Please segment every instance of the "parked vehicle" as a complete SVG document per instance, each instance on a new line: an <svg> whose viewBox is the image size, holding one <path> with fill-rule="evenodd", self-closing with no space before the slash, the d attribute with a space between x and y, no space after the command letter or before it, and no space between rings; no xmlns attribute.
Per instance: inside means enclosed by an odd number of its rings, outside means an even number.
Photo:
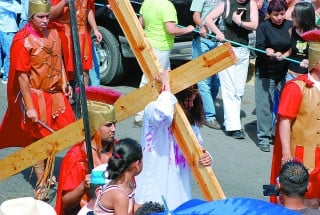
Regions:
<svg viewBox="0 0 320 215"><path fill-rule="evenodd" d="M106 0L96 0L96 20L99 30L104 38L101 43L95 42L94 34L92 37L96 47L100 62L100 82L105 85L118 82L122 80L125 76L126 72L124 62L125 64L124 58L133 58L134 55L130 48L129 44L124 36L123 32L112 11L107 8L106 4ZM182 26L186 26L193 23L192 18L192 12L190 12L190 8L192 0L171 0L176 7L179 23ZM143 0L138 0L134 1L130 1L135 11L138 15ZM182 42L192 40L191 35L185 35L187 36L177 37L175 42Z"/></svg>

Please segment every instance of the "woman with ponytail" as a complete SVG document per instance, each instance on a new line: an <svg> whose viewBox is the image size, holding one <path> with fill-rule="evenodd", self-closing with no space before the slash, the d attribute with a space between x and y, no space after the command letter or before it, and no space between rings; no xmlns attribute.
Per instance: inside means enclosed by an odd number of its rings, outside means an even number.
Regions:
<svg viewBox="0 0 320 215"><path fill-rule="evenodd" d="M125 138L120 140L114 147L113 151L112 156L109 160L107 169L108 173L108 178L111 179L111 182L103 188L101 195L98 197L97 202L94 209L94 213L98 215L101 214L109 214L134 215L134 192L135 186L134 177L139 174L142 170L143 166L142 161L142 150L140 145L134 140L129 138Z"/></svg>

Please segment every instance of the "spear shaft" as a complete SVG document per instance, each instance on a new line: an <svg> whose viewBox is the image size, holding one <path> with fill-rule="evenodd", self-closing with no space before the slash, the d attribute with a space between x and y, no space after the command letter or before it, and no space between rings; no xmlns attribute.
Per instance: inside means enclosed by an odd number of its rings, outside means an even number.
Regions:
<svg viewBox="0 0 320 215"><path fill-rule="evenodd" d="M84 79L82 65L82 58L80 52L80 47L78 31L75 5L74 4L74 0L69 0L70 19L71 23L71 27L72 37L74 57L75 71L80 90L80 96L81 106L83 118L84 128L85 134L85 138L87 153L89 167L90 173L93 168L94 168L93 161L91 142L88 111L87 106L87 101L85 92Z"/></svg>

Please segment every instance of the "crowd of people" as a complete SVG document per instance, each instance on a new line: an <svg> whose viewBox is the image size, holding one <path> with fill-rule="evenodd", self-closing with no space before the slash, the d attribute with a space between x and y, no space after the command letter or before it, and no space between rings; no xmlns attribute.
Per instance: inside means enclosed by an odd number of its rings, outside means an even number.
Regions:
<svg viewBox="0 0 320 215"><path fill-rule="evenodd" d="M162 91L156 100L148 104L143 111L136 115L134 123L142 127L140 143L130 138L115 140L116 120L114 104L121 94L113 90L87 87L91 152L87 148L86 142L75 143L64 156L59 172L57 197L55 209L57 214L140 214L174 209L192 198L190 170L170 127L174 117L174 105L180 104L201 146L203 141L200 131L202 124L214 129L224 129L228 135L236 139L244 139L246 135L240 117L242 98L245 92L250 57L249 34L256 30L256 50L255 71L255 97L257 121L257 147L263 152L269 152L274 144L271 174L271 184L277 184L281 196L270 200L302 214L319 214L320 192L319 130L320 124L320 66L319 0L305 1L263 0L192 0L191 9L195 26L178 27L177 12L170 0L144 0L141 7L139 20L163 70L156 78L162 85ZM70 101L74 94L75 70L70 15L69 0L7 0L0 2L0 29L2 84L7 85L8 107L0 128L0 139L15 146L26 146L76 121ZM192 43L192 53L193 59L215 48L225 41L230 41L237 60L236 64L174 95L170 90L170 56L175 36L191 33L197 30ZM88 86L90 82L89 71L93 67L94 51L90 33L90 29L100 43L102 38L95 21L93 0L75 0L84 85ZM48 200L46 189L48 183L55 187L55 177L45 177L47 159L34 164L33 168L36 176L35 199ZM223 122L218 122L215 109L215 101L220 88L224 111ZM205 167L212 165L212 158L209 152L203 148L203 153L196 162ZM88 153L92 154L93 167L100 167L98 173L89 171ZM16 140L9 139L7 131L17 130ZM144 86L149 80L143 75L140 86ZM306 33L311 33L312 37L305 37Z"/></svg>

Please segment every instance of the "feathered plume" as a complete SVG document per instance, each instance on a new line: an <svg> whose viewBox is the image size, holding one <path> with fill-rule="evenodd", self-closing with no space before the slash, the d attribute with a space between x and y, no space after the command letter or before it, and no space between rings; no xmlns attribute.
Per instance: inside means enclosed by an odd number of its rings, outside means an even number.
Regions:
<svg viewBox="0 0 320 215"><path fill-rule="evenodd" d="M106 87L90 86L85 87L85 88L87 99L87 100L103 102L104 103L113 105L121 95L121 93L115 90ZM76 93L79 94L80 92L80 88L76 88Z"/></svg>
<svg viewBox="0 0 320 215"><path fill-rule="evenodd" d="M320 30L318 29L314 30L308 31L302 34L301 37L307 42L320 42Z"/></svg>

